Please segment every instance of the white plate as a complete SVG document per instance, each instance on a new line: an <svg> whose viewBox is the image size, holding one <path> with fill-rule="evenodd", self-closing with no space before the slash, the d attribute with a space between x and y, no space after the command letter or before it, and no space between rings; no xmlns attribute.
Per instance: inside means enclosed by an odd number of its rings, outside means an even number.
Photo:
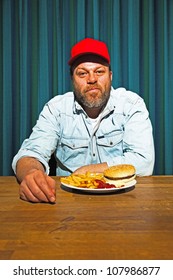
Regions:
<svg viewBox="0 0 173 280"><path fill-rule="evenodd" d="M79 191L93 193L109 193L116 192L126 189L130 188L134 186L135 186L136 182L135 178L134 180L125 184L125 186L118 188L112 188L96 189L86 188L82 188L75 186L64 183L60 183L64 186L70 189L73 189Z"/></svg>

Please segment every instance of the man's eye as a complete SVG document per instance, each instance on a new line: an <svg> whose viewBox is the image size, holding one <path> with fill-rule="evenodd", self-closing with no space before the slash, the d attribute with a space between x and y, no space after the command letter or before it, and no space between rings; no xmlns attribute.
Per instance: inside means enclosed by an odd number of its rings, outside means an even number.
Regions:
<svg viewBox="0 0 173 280"><path fill-rule="evenodd" d="M97 70L96 73L98 75L103 75L105 71L103 70Z"/></svg>
<svg viewBox="0 0 173 280"><path fill-rule="evenodd" d="M88 74L85 72L79 72L78 75L80 77L84 77Z"/></svg>

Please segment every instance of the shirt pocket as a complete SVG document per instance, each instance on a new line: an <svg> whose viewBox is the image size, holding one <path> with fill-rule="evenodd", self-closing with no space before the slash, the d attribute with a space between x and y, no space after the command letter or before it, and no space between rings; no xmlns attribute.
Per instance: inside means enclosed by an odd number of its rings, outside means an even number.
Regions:
<svg viewBox="0 0 173 280"><path fill-rule="evenodd" d="M97 140L97 145L100 156L103 159L101 160L106 160L106 159L111 157L112 158L116 156L123 155L123 138L124 132L120 130L117 131L110 134L111 135L98 136L96 142Z"/></svg>
<svg viewBox="0 0 173 280"><path fill-rule="evenodd" d="M84 139L62 138L57 151L57 155L60 160L64 163L68 162L71 166L75 163L76 166L76 163L82 165L82 162L80 161L84 161L88 150L88 139Z"/></svg>

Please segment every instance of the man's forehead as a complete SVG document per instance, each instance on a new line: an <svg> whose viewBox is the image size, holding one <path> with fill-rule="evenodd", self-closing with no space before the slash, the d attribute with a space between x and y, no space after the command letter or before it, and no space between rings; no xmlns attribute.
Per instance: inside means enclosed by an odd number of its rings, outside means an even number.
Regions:
<svg viewBox="0 0 173 280"><path fill-rule="evenodd" d="M99 63L93 62L82 62L84 63L80 63L80 64L76 66L75 70L80 69L93 69L103 67L105 67L105 65Z"/></svg>

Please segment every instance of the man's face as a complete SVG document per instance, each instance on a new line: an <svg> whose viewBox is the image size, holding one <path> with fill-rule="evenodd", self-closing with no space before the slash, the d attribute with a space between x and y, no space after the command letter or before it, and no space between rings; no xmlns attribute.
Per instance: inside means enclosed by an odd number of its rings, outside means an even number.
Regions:
<svg viewBox="0 0 173 280"><path fill-rule="evenodd" d="M108 66L103 64L92 62L83 62L76 66L76 68L74 69L72 78L73 82L74 91L76 98L81 105L85 108L101 108L106 105L110 95L111 84L112 78L112 72L110 71Z"/></svg>

